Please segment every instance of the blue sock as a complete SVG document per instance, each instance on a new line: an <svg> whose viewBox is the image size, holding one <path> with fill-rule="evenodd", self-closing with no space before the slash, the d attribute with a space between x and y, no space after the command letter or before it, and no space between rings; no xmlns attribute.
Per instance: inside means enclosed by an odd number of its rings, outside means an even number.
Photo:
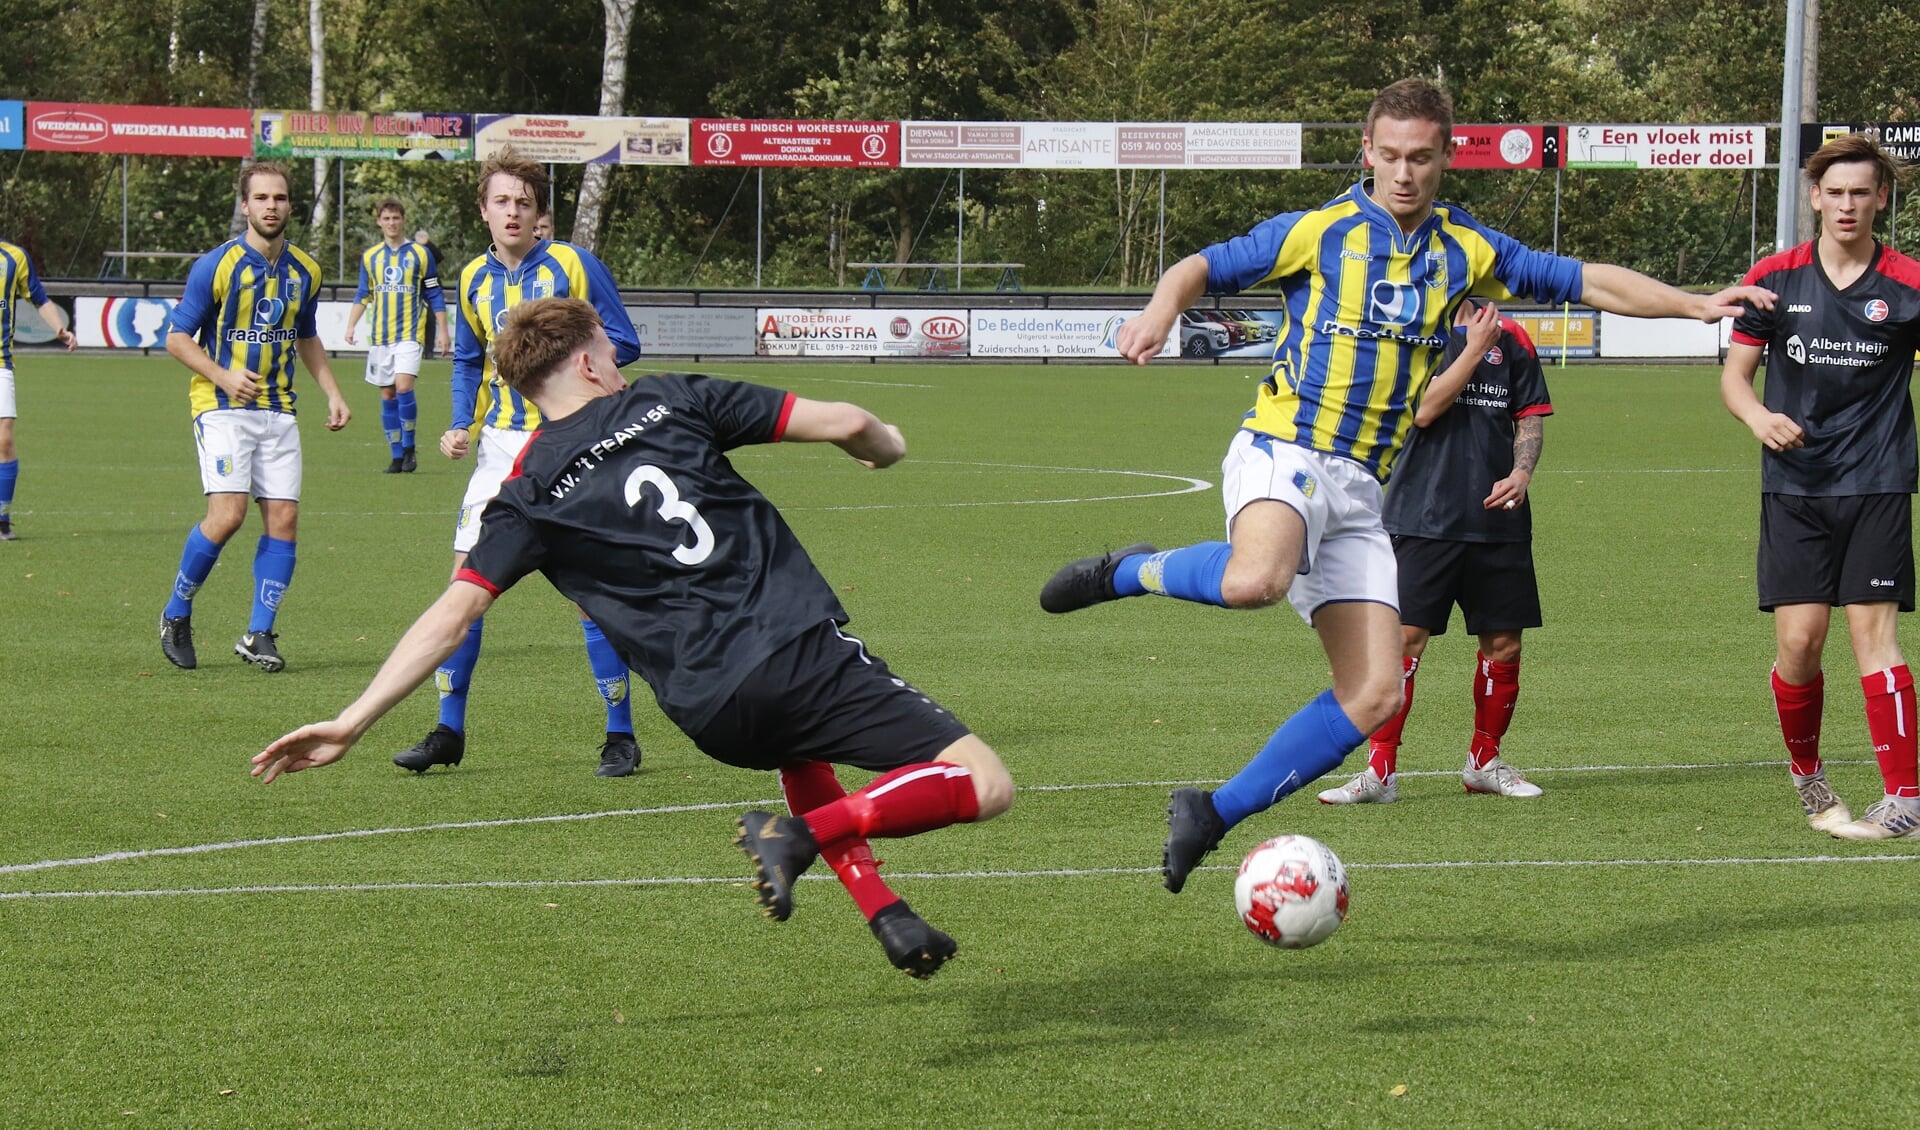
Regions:
<svg viewBox="0 0 1920 1130"><path fill-rule="evenodd" d="M168 619L191 615L193 597L207 578L221 553L222 545L207 538L196 523L190 530L185 543L172 595L163 613Z"/></svg>
<svg viewBox="0 0 1920 1130"><path fill-rule="evenodd" d="M0 519L10 519L11 505L15 495L19 464L17 459L0 463Z"/></svg>
<svg viewBox="0 0 1920 1130"><path fill-rule="evenodd" d="M435 683L440 696L439 723L464 734L468 691L480 652L484 618L472 623L463 644L435 671Z"/></svg>
<svg viewBox="0 0 1920 1130"><path fill-rule="evenodd" d="M295 569L296 559L295 542L264 536L259 541L254 562L255 593L248 632L273 631L276 616Z"/></svg>
<svg viewBox="0 0 1920 1130"><path fill-rule="evenodd" d="M413 389L397 393L395 402L397 406L402 449L407 450L415 449L418 413L416 396Z"/></svg>
<svg viewBox="0 0 1920 1130"><path fill-rule="evenodd" d="M593 677L607 708L606 730L610 732L633 733L629 693L630 685L627 666L606 638L597 623L584 618L581 622Z"/></svg>
<svg viewBox="0 0 1920 1130"><path fill-rule="evenodd" d="M1121 560L1114 576L1115 591L1122 597L1152 593L1225 608L1221 587L1231 547L1227 542L1206 542L1150 555L1132 555Z"/></svg>
<svg viewBox="0 0 1920 1130"><path fill-rule="evenodd" d="M400 408L396 399L382 399L381 404L381 415L383 431L388 442L392 458L397 459L402 455Z"/></svg>
<svg viewBox="0 0 1920 1130"><path fill-rule="evenodd" d="M1213 805L1229 828L1278 802L1282 798L1333 769L1366 739L1340 707L1329 689L1295 712L1273 735L1263 748L1240 772L1213 793Z"/></svg>

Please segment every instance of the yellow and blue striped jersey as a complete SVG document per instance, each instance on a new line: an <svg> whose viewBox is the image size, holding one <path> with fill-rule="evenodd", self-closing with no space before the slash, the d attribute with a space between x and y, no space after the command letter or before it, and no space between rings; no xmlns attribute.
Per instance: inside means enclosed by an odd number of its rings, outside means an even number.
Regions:
<svg viewBox="0 0 1920 1130"><path fill-rule="evenodd" d="M566 242L540 241L516 268L509 270L491 250L475 258L462 270L459 282L459 313L456 319L452 387L452 429L471 428L477 414L483 426L516 431L537 430L542 418L535 404L507 386L499 377L491 359L493 338L509 309L521 302L542 297L572 296L590 302L598 313L615 348L616 364L623 366L640 357L640 344L610 272L595 256ZM483 378L486 398L480 397Z"/></svg>
<svg viewBox="0 0 1920 1130"><path fill-rule="evenodd" d="M13 366L12 349L18 315L18 304L23 299L37 307L46 303L48 299L26 250L14 244L0 241L0 369L11 370Z"/></svg>
<svg viewBox="0 0 1920 1130"><path fill-rule="evenodd" d="M195 372L190 383L190 403L193 417L215 409L252 409L293 413L296 398L292 384L297 340L318 337L315 316L322 273L316 260L289 243L273 263L239 237L201 256L190 270L184 293L171 314L170 331L192 336L217 364L227 368L245 368L265 378L260 394L249 404L236 404L213 382Z"/></svg>
<svg viewBox="0 0 1920 1130"><path fill-rule="evenodd" d="M379 346L408 342L425 342L429 311L438 314L446 312L436 264L426 248L409 240L396 249L383 241L367 249L361 257L358 287L353 301L364 304L369 344Z"/></svg>
<svg viewBox="0 0 1920 1130"><path fill-rule="evenodd" d="M1469 294L1505 301L1523 295L1554 304L1579 300L1582 290L1580 261L1536 251L1497 231L1482 227L1457 206L1440 203L1411 235L1367 194L1372 181L1366 179L1318 209L1275 216L1234 239L1205 248L1210 293L1233 293L1272 280L1286 297L1269 376L1241 425L1248 430L1359 462L1384 483L1412 426L1414 410L1440 362L1456 310Z"/></svg>

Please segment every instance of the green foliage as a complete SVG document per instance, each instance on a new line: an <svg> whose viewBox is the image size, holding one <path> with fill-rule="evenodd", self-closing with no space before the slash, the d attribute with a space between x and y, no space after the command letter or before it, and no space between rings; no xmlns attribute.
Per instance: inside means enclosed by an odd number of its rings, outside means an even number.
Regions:
<svg viewBox="0 0 1920 1130"><path fill-rule="evenodd" d="M1777 116L1783 6L1704 0L1681 18L1654 0L1561 0L1518 6L1498 0L1376 0L1332 6L1307 0L951 0L718 0L695 13L667 3L643 3L635 13L626 112L647 115L890 119L1359 121L1379 86L1410 73L1437 76L1453 92L1461 121L1765 122ZM762 227L755 228L757 181L734 170L620 168L613 175L601 249L628 286L752 285L757 251L772 286L842 286L846 261L953 256L959 177L940 170L768 171ZM1356 171L1169 174L1163 244L1157 173L977 172L966 177L968 259L1025 261L1031 285L1146 287L1169 261L1277 212L1314 206L1350 185ZM590 113L597 109L602 21L596 0L561 0L536 8L432 0L404 6L325 0L329 107ZM238 106L252 82L264 107L307 105L306 5L269 0L267 46L250 74L251 0L167 0L131 7L16 0L0 50L0 94L16 97ZM1746 230L1757 186L1759 232L1772 232L1773 183L1726 173L1626 174L1599 172L1562 178L1560 248L1688 284L1727 283L1751 260ZM119 238L119 161L28 153L0 159L0 231L25 243L51 272L88 274ZM1899 45L1920 39L1920 13L1870 0L1826 0L1820 56L1822 115L1870 119L1911 117L1920 91ZM193 250L223 235L222 162L131 160L129 238L136 249ZM382 192L400 191L443 248L470 255L486 245L462 168L395 169L368 162L350 166L344 238L356 248L375 237L364 208ZM1553 243L1553 177L1466 172L1448 179L1445 195L1536 246ZM1359 142L1354 130L1315 129L1307 132L1308 162L1354 162ZM581 170L556 169L561 234L566 235ZM322 231L295 233L309 247L335 246L339 216ZM1901 247L1920 251L1920 225L1908 225Z"/></svg>

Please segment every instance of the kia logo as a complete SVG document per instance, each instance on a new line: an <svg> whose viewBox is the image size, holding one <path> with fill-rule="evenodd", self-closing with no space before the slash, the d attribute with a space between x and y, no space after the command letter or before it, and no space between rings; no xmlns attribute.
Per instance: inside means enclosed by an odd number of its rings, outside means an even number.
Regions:
<svg viewBox="0 0 1920 1130"><path fill-rule="evenodd" d="M966 336L966 324L960 319L948 316L940 316L923 321L920 332L929 339L939 341L954 341Z"/></svg>

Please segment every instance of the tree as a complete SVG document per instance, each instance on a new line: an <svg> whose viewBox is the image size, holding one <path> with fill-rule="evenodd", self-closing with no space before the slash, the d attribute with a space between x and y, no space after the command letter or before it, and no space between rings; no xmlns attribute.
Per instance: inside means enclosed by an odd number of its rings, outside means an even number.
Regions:
<svg viewBox="0 0 1920 1130"><path fill-rule="evenodd" d="M623 112L627 75L628 48L631 34L635 0L603 0L605 19L605 41L602 57L601 95L599 113L603 116L619 116ZM578 198L571 242L591 251L596 246L612 164L593 164L584 169Z"/></svg>

